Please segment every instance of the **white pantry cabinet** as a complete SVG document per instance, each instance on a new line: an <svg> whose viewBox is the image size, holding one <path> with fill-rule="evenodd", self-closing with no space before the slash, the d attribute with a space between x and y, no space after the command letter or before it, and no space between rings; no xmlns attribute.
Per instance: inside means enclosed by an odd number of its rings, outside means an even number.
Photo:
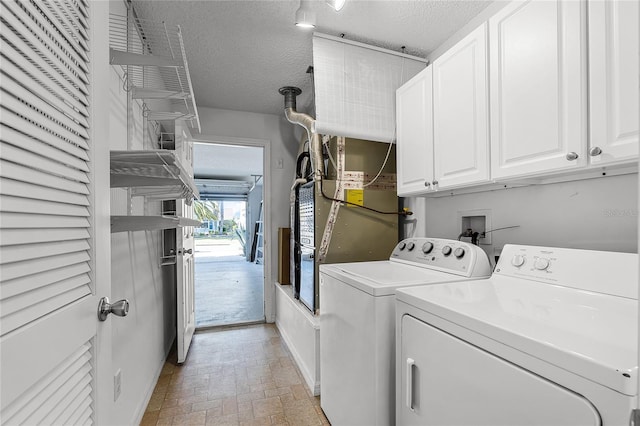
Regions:
<svg viewBox="0 0 640 426"><path fill-rule="evenodd" d="M440 189L486 182L489 178L487 55L487 35L486 24L483 24L433 62L433 100L434 160L435 188Z"/></svg>
<svg viewBox="0 0 640 426"><path fill-rule="evenodd" d="M502 9L489 20L491 87L491 169L493 179L536 175L581 168L587 165L586 140L587 134L586 15L585 2L556 0L552 1L531 0L524 2L516 1Z"/></svg>
<svg viewBox="0 0 640 426"><path fill-rule="evenodd" d="M639 133L639 32L638 28L639 6L638 1L606 1L594 0L589 2L589 78L590 100L590 136L589 153L590 163L598 166L634 160L638 155Z"/></svg>
<svg viewBox="0 0 640 426"><path fill-rule="evenodd" d="M432 183L434 179L433 168L433 126L432 103L432 67L428 66L397 90L396 95L397 135L396 147L397 169L397 188L398 196L408 196L427 192L433 189Z"/></svg>

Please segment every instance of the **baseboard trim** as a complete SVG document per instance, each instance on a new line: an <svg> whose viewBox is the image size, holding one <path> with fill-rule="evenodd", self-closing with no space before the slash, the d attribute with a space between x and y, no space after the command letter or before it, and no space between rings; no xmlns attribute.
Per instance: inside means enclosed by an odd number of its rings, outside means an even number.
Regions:
<svg viewBox="0 0 640 426"><path fill-rule="evenodd" d="M135 421L131 424L140 424L143 418L152 396L165 364L168 357L176 343L175 338L173 342L165 352L164 356L156 372L155 377L147 391L143 400L143 404L139 406L134 417Z"/></svg>

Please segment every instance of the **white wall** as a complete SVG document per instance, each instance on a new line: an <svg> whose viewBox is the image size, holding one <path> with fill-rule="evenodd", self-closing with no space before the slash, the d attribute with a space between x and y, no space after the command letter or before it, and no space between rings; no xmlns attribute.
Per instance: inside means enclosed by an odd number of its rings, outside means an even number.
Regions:
<svg viewBox="0 0 640 426"><path fill-rule="evenodd" d="M425 236L456 239L461 230L456 212L477 209L491 209L492 229L515 225L520 227L493 232L491 246L480 245L493 260L494 251L499 251L504 244L509 243L629 252L637 252L638 240L638 174L626 175L509 189L439 198L406 198L406 203L415 213L404 226L405 236Z"/></svg>
<svg viewBox="0 0 640 426"><path fill-rule="evenodd" d="M199 107L198 109L202 130L201 134L193 133L194 139L200 141L215 141L251 139L266 140L270 148L270 181L264 183L265 205L265 216L272 221L267 237L271 239L264 244L270 244L271 258L269 262L270 266L270 276L266 277L267 285L265 293L265 314L268 322L275 322L275 299L274 286L277 280L277 255L278 251L277 231L279 227L289 227L289 202L290 190L295 172L295 157L298 147L297 139L294 135L294 126L284 118L284 106L282 115L263 114ZM283 169L277 169L278 159L282 159Z"/></svg>
<svg viewBox="0 0 640 426"><path fill-rule="evenodd" d="M172 266L164 267L159 266L161 243L161 231L137 231L111 234L111 258L112 300L128 299L130 303L129 315L123 318L111 316L112 326L112 378L119 369L121 373L121 394L110 410L110 423L119 425L137 424L141 419L176 333L175 316L176 303L175 298L174 270ZM119 68L111 67L110 94L110 150L143 149L143 121L140 102L133 102L131 114L127 114L127 94L124 90ZM111 215L155 215L160 214L160 202L147 202L141 197L129 198L127 189L111 189ZM122 2L114 1L110 3L111 11L120 9L119 13L125 13ZM128 125L131 138L126 135Z"/></svg>

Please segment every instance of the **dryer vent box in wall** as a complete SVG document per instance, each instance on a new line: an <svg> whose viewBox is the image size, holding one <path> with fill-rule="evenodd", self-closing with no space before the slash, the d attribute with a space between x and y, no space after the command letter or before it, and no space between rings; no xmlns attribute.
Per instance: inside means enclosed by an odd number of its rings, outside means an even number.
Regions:
<svg viewBox="0 0 640 426"><path fill-rule="evenodd" d="M471 233L478 233L478 243L481 245L492 245L491 236L491 232L486 232L491 230L491 210L485 209L483 210L458 211L458 222L460 231L460 235L466 234L469 229ZM464 241L471 241L471 237L464 237L460 238Z"/></svg>

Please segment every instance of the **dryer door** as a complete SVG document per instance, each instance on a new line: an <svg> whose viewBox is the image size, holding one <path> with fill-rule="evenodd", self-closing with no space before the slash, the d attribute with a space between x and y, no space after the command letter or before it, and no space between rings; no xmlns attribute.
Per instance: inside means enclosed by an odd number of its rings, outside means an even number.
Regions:
<svg viewBox="0 0 640 426"><path fill-rule="evenodd" d="M396 411L397 425L489 425L493 426L534 425L578 426L601 425L600 415L588 400L570 391L412 317L404 314L401 325L400 354L401 371L400 387L401 397Z"/></svg>

